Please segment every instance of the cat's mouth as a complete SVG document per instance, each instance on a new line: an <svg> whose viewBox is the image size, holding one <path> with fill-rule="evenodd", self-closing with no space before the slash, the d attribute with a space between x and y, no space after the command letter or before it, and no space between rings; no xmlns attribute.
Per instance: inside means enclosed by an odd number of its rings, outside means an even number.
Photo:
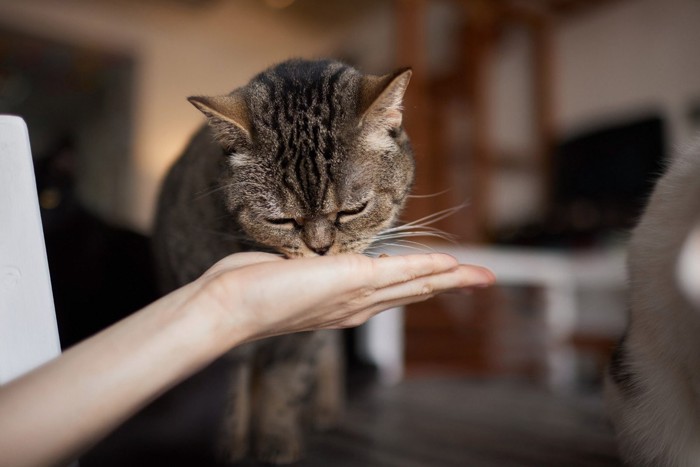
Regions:
<svg viewBox="0 0 700 467"><path fill-rule="evenodd" d="M344 247L338 244L333 244L326 248L319 248L313 249L306 246L294 248L276 248L277 252L288 259L295 259L325 256L331 256L345 254L357 253L362 254L368 246L363 243L362 245L356 245L355 247L349 246Z"/></svg>
<svg viewBox="0 0 700 467"><path fill-rule="evenodd" d="M334 249L330 249L326 251L319 252L310 250L301 251L303 250L284 251L279 252L288 259L296 259L313 257L326 256L331 256L336 255L342 253Z"/></svg>

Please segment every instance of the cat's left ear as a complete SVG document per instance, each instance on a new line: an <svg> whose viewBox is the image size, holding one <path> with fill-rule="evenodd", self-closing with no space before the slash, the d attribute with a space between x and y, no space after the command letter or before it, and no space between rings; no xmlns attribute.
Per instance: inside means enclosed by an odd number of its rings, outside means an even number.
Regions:
<svg viewBox="0 0 700 467"><path fill-rule="evenodd" d="M403 97L412 74L411 68L404 68L390 74L382 76L365 76L362 81L360 95L360 125L369 125L391 129L400 128L402 121L402 108Z"/></svg>
<svg viewBox="0 0 700 467"><path fill-rule="evenodd" d="M213 129L216 137L223 145L237 145L243 140L247 142L251 142L251 126L246 103L242 92L235 91L229 95L208 97L204 96L192 96L187 100L208 117L209 123Z"/></svg>

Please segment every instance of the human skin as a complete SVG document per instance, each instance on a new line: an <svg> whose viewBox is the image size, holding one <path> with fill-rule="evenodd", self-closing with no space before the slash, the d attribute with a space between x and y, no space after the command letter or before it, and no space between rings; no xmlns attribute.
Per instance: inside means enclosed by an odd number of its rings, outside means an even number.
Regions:
<svg viewBox="0 0 700 467"><path fill-rule="evenodd" d="M491 272L481 267L458 264L454 258L440 254L429 254L375 258L358 255L344 255L288 260L264 253L238 253L223 259L197 280L171 293L98 334L69 349L59 357L0 388L0 465L25 466L62 465L77 457L160 394L205 366L235 346L269 336L319 329L345 328L360 325L380 311L426 299L443 292L491 285L495 279Z"/></svg>

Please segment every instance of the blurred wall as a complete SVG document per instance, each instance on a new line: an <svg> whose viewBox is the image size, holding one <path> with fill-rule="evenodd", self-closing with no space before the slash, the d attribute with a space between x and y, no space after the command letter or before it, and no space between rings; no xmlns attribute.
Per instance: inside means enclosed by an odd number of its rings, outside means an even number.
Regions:
<svg viewBox="0 0 700 467"><path fill-rule="evenodd" d="M104 206L86 201L101 210L103 215L144 231L149 229L160 179L169 165L179 153L203 118L185 99L188 95L226 93L245 83L255 74L275 62L292 57L322 57L340 52L349 57L362 57L364 65L371 71L386 72L395 64L386 62L393 35L389 19L388 1L331 2L308 2L305 10L290 11L272 8L257 0L215 1L154 0L149 1L83 0L64 0L60 2L48 0L0 0L0 24L39 36L116 51L136 59L132 155L124 154L127 166L123 202L118 206ZM90 189L83 188L83 198L90 197ZM380 44L372 43L374 37L384 38Z"/></svg>
<svg viewBox="0 0 700 467"><path fill-rule="evenodd" d="M275 10L261 0L62 0L0 0L0 24L44 37L111 50L135 57L136 74L131 154L124 154L125 164L122 201L119 205L92 203L107 216L146 231L149 227L160 178L203 118L184 98L193 94L224 93L246 82L251 76L272 63L293 56L313 57L330 55L348 59L370 72L383 73L394 67L395 34L391 0L298 0L289 9ZM557 20L554 32L555 114L559 137L608 119L624 118L648 109L661 109L669 122L669 141L677 145L690 139L689 105L700 100L700 56L695 49L700 40L700 3L696 0L620 0ZM506 30L495 52L492 73L492 128L498 156L517 161L498 173L493 185L490 216L496 224L518 224L538 216L542 202L542 175L526 166L535 151L532 125L531 50L524 30ZM451 32L460 19L453 1L432 1L428 27L428 62L433 74L450 65L459 46ZM94 182L83 187L84 198L94 193Z"/></svg>
<svg viewBox="0 0 700 467"><path fill-rule="evenodd" d="M679 145L687 144L700 129L691 119L692 105L697 107L700 100L700 54L696 51L700 40L700 3L696 0L619 0L556 20L553 39L554 99L555 121L558 139L591 127L634 117L639 113L657 111L666 119L670 150ZM533 146L532 117L533 105L530 92L531 49L523 32L516 29L505 34L495 54L492 89L492 125L498 153L512 159L532 157ZM538 215L542 195L539 174L526 170L504 170L496 177L491 204L493 223L500 225L521 224Z"/></svg>
<svg viewBox="0 0 700 467"><path fill-rule="evenodd" d="M527 30L521 26L504 31L494 51L492 78L489 91L491 100L490 126L495 147L494 157L500 160L502 167L494 175L489 208L491 212L489 219L494 229L502 226L526 224L541 215L544 192L543 187L545 182L536 165L530 162L536 159L537 146L534 117L535 113L533 70L533 51Z"/></svg>
<svg viewBox="0 0 700 467"><path fill-rule="evenodd" d="M668 120L671 145L685 144L692 137L693 129L688 116L689 106L700 98L700 55L697 48L700 43L700 3L696 0L636 0L615 2L609 6L563 23L556 33L557 107L561 129L566 132L601 118L625 116L638 110L659 109Z"/></svg>

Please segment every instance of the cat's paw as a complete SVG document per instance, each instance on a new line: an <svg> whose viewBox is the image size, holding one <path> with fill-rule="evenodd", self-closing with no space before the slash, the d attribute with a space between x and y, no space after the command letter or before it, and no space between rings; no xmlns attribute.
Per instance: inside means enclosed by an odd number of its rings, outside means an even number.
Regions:
<svg viewBox="0 0 700 467"><path fill-rule="evenodd" d="M273 464L290 464L298 461L302 458L303 450L303 445L301 435L296 433L289 433L284 435L276 434L262 434L258 436L255 448L255 455L258 461Z"/></svg>

